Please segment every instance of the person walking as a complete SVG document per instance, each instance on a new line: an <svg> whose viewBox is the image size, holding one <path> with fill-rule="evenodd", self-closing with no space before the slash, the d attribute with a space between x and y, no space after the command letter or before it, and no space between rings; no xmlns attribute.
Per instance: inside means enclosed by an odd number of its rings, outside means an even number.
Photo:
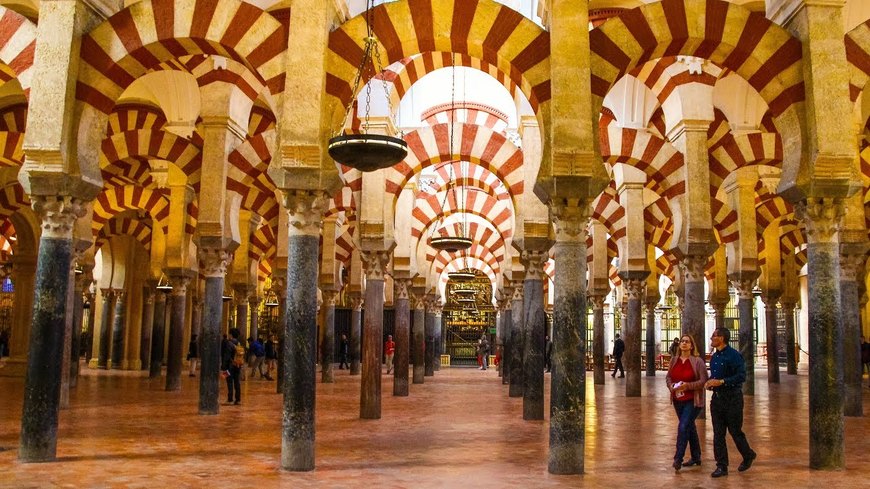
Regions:
<svg viewBox="0 0 870 489"><path fill-rule="evenodd" d="M251 366L251 378L254 378L255 371L259 372L261 380L269 377L263 370L265 355L265 348L260 339L256 337L251 344L251 355L252 359Z"/></svg>
<svg viewBox="0 0 870 489"><path fill-rule="evenodd" d="M669 353L671 357L671 362L679 355L680 351L680 338L674 337L673 341L669 348Z"/></svg>
<svg viewBox="0 0 870 489"><path fill-rule="evenodd" d="M622 363L622 359L625 349L625 342L621 339L620 334L616 334L615 337L613 351L613 356L615 360L614 370L611 376L615 378L617 370L620 372L620 378L624 378L624 368Z"/></svg>
<svg viewBox="0 0 870 489"><path fill-rule="evenodd" d="M266 376L267 380L274 380L273 373L276 372L278 355L276 336L273 334L269 336L265 345L266 371Z"/></svg>
<svg viewBox="0 0 870 489"><path fill-rule="evenodd" d="M479 363L479 370L487 370L488 362L489 343L484 332L478 342L477 348L477 352Z"/></svg>
<svg viewBox="0 0 870 489"><path fill-rule="evenodd" d="M346 334L341 335L339 350L339 358L340 362L339 369L349 368L348 356L349 346L348 340Z"/></svg>
<svg viewBox="0 0 870 489"><path fill-rule="evenodd" d="M240 343L239 338L240 333L238 329L234 328L230 330L230 337L223 343L222 354L222 368L226 375L227 389L227 404L231 404L239 405L241 398L241 388L240 379L242 370L245 364L245 351L244 346Z"/></svg>
<svg viewBox="0 0 870 489"><path fill-rule="evenodd" d="M388 335L384 346L384 350L386 359L387 374L391 374L393 367L393 359L395 351L395 343L393 339L392 335Z"/></svg>
<svg viewBox="0 0 870 489"><path fill-rule="evenodd" d="M699 355L699 351L691 335L685 335L678 341L680 355L672 358L666 377L666 383L671 395L671 401L679 421L676 442L676 449L673 460L673 467L677 472L684 466L701 465L701 449L695 421L704 406L705 400L705 384L708 378L705 362ZM690 448L691 459L683 463L687 444Z"/></svg>
<svg viewBox="0 0 870 489"><path fill-rule="evenodd" d="M710 378L705 384L705 388L713 392L710 406L713 429L714 456L718 468L710 475L715 478L728 475L729 460L725 435L727 429L743 459L738 468L739 473L749 469L757 457L756 452L751 449L745 435L742 430L744 402L742 388L746 375L744 359L739 352L728 345L730 331L725 328L716 328L711 337L711 345L715 350L711 358L710 371Z"/></svg>
<svg viewBox="0 0 870 489"><path fill-rule="evenodd" d="M198 343L197 334L191 334L191 340L189 344L189 350L187 355L187 359L189 362L189 377L195 377L195 373L197 368L198 356Z"/></svg>

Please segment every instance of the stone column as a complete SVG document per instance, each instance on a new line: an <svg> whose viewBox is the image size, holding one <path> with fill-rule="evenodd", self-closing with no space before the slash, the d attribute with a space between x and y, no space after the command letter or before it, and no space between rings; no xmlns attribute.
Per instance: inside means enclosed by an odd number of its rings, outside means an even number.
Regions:
<svg viewBox="0 0 870 489"><path fill-rule="evenodd" d="M502 329L504 336L500 369L502 372L502 385L510 385L510 377L511 371L510 367L511 363L513 345L512 330L512 319L511 300L512 288L506 285L505 288L505 298L500 302L502 321Z"/></svg>
<svg viewBox="0 0 870 489"><path fill-rule="evenodd" d="M412 343L414 364L413 365L413 384L423 384L425 373L425 316L425 297L423 291L415 291L411 297L414 317L413 322Z"/></svg>
<svg viewBox="0 0 870 489"><path fill-rule="evenodd" d="M513 288L513 293L511 297L511 344L509 386L509 397L523 397L524 383L523 377L524 371L523 359L525 339L523 331L524 327L523 312L524 297L523 299L524 290L522 283L517 280L512 282Z"/></svg>
<svg viewBox="0 0 870 489"><path fill-rule="evenodd" d="M658 293L653 297L647 296L647 301L645 302L646 316L646 376L656 376L656 332L655 321L656 317L655 310L658 303Z"/></svg>
<svg viewBox="0 0 870 489"><path fill-rule="evenodd" d="M114 322L113 320L112 335L111 369L123 369L124 344L126 323L126 291L118 290L115 295Z"/></svg>
<svg viewBox="0 0 870 489"><path fill-rule="evenodd" d="M12 327L9 348L9 357L5 362L6 373L23 377L25 373L29 348L30 331L32 323L33 302L34 298L33 294L36 278L37 249L25 250L19 245L18 253L12 256L12 262L11 279L14 285L13 307L11 313Z"/></svg>
<svg viewBox="0 0 870 489"><path fill-rule="evenodd" d="M396 278L394 282L395 298L395 333L394 338L396 345L396 351L394 357L394 383L393 396L409 396L409 384L408 380L409 374L410 319L409 290L411 283L411 279Z"/></svg>
<svg viewBox="0 0 870 489"><path fill-rule="evenodd" d="M284 399L282 433L282 468L293 471L308 471L314 469L315 451L315 402L317 331L317 298L319 241L321 232L322 212L325 202L321 192L286 190L284 196L289 222L288 257L286 287L286 299L284 355L285 373L283 380Z"/></svg>
<svg viewBox="0 0 870 489"><path fill-rule="evenodd" d="M181 390L181 377L185 350L183 342L184 338L185 316L187 293L187 289L190 279L187 275L174 274L169 276L173 286L171 293L172 298L169 320L169 335L165 391L172 391ZM200 377L205 377L206 371Z"/></svg>
<svg viewBox="0 0 870 489"><path fill-rule="evenodd" d="M384 274L390 259L390 252L385 250L360 251L366 277L365 300L366 311L365 316L365 325L363 331L362 372L360 402L360 418L365 419L381 419L381 376L383 352L383 318L384 296Z"/></svg>
<svg viewBox="0 0 870 489"><path fill-rule="evenodd" d="M765 305L766 333L767 339L767 360L768 384L776 384L780 383L777 328L777 302L779 297L771 293L762 296L762 300Z"/></svg>
<svg viewBox="0 0 870 489"><path fill-rule="evenodd" d="M248 290L247 286L239 286L234 287L236 312L236 320L235 327L240 331L240 341L247 346L246 339L250 337L248 327Z"/></svg>
<svg viewBox="0 0 870 489"><path fill-rule="evenodd" d="M796 347L795 332L795 322L794 318L796 305L792 302L783 302L781 305L785 319L785 332L787 367L787 375L797 375L797 364L795 351Z"/></svg>
<svg viewBox="0 0 870 489"><path fill-rule="evenodd" d="M334 383L334 352L335 330L335 308L338 291L334 290L324 289L322 292L324 312L324 331L322 347L321 376L321 383Z"/></svg>
<svg viewBox="0 0 870 489"><path fill-rule="evenodd" d="M709 258L707 254L685 256L680 263L680 267L683 273L684 285L684 291L681 314L681 333L691 335L700 349L705 349L703 345L708 345L705 328L705 312L704 305L705 301L704 286L705 276L704 271Z"/></svg>
<svg viewBox="0 0 870 489"><path fill-rule="evenodd" d="M524 335L526 339L523 351L523 420L544 420L544 398L543 394L544 376L544 350L546 322L546 315L544 311L543 283L544 275L544 267L548 259L548 251L532 250L524 250L521 255L526 271L523 287L523 293L524 297L523 306L525 314Z"/></svg>
<svg viewBox="0 0 870 489"><path fill-rule="evenodd" d="M841 271L840 289L841 297L841 317L843 336L844 412L844 416L857 417L863 416L863 405L861 348L860 339L861 335L860 299L858 281L864 278L863 274L866 258L865 254L853 254L841 253L840 259Z"/></svg>
<svg viewBox="0 0 870 489"><path fill-rule="evenodd" d="M362 313L364 302L363 298L357 294L350 297L352 307L349 344L350 353L351 357L350 362L350 375L360 375L361 371L361 333Z"/></svg>
<svg viewBox="0 0 870 489"><path fill-rule="evenodd" d="M262 299L256 295L251 295L249 299L249 326L250 336L254 338L259 338L259 305Z"/></svg>
<svg viewBox="0 0 870 489"><path fill-rule="evenodd" d="M69 379L69 385L71 389L76 387L80 369L80 358L81 344L84 310L84 293L89 287L93 280L91 271L87 270L82 273L76 275L75 280L74 303L72 336L71 349Z"/></svg>
<svg viewBox="0 0 870 489"><path fill-rule="evenodd" d="M754 395L755 344L755 328L753 312L754 308L754 303L752 291L756 278L750 273L743 273L739 279L731 279L738 292L739 338L739 349L744 359L746 370L746 380L743 386L744 395Z"/></svg>
<svg viewBox="0 0 870 489"><path fill-rule="evenodd" d="M91 363L93 353L92 348L94 342L95 320L96 311L95 300L96 294L90 292L85 293L86 300L89 306L88 309L88 324L89 330L86 339L87 344L85 350L85 362L90 368L90 361Z"/></svg>
<svg viewBox="0 0 870 489"><path fill-rule="evenodd" d="M809 384L810 468L819 469L843 468L844 464L844 393L842 364L843 342L840 276L840 253L837 233L843 214L843 203L838 199L825 198L803 201L796 205L796 213L805 224L807 233L808 279L809 347L810 380Z"/></svg>
<svg viewBox="0 0 870 489"><path fill-rule="evenodd" d="M161 376L164 357L164 350L166 323L166 311L167 293L161 291L155 294L154 315L153 315L149 372L149 378L154 379Z"/></svg>
<svg viewBox="0 0 870 489"><path fill-rule="evenodd" d="M102 311L100 333L100 340L98 360L97 368L104 369L108 368L109 357L111 348L112 324L114 309L114 301L115 295L113 289L109 288L103 288L100 290L102 299Z"/></svg>
<svg viewBox="0 0 870 489"><path fill-rule="evenodd" d="M443 352L443 347L442 343L443 339L443 307L441 303L440 298L436 296L435 301L435 307L433 313L433 363L432 361L433 371L440 371L441 356Z"/></svg>
<svg viewBox="0 0 870 489"><path fill-rule="evenodd" d="M220 410L221 358L223 298L227 268L231 257L226 250L217 247L213 248L202 247L199 251L200 271L205 280L201 322L200 323L200 369L198 411L199 415L217 415ZM240 337L240 341L244 342L244 338Z"/></svg>
<svg viewBox="0 0 870 489"><path fill-rule="evenodd" d="M725 311L727 307L728 301L716 301L711 303L711 305L714 311L715 328L725 328Z"/></svg>
<svg viewBox="0 0 870 489"><path fill-rule="evenodd" d="M641 393L641 339L640 335L641 325L641 309L643 297L645 290L645 276L648 272L626 272L622 273L624 291L628 298L626 319L623 324L622 330L625 344L624 365L626 373L626 380L625 393L627 397L639 397Z"/></svg>
<svg viewBox="0 0 870 489"><path fill-rule="evenodd" d="M435 307L436 309L435 299L431 296L427 296L426 301L426 310L424 322L424 333L425 337L424 356L424 376L434 376L435 352L435 342L434 338L435 320Z"/></svg>
<svg viewBox="0 0 870 489"><path fill-rule="evenodd" d="M64 330L62 347L61 376L61 385L59 405L60 409L69 409L70 369L72 338L72 333L74 317L75 274L74 270L75 256L74 258L75 251L73 248L73 256L67 274L68 281L67 294L65 298L66 303L65 307L68 312L64 318L63 329Z"/></svg>
<svg viewBox="0 0 870 489"><path fill-rule="evenodd" d="M142 322L140 341L140 362L142 370L150 370L151 356L151 346L155 307L155 292L153 283L148 283L143 288L143 299Z"/></svg>
<svg viewBox="0 0 870 489"><path fill-rule="evenodd" d="M278 300L278 322L279 326L278 333L278 362L276 376L276 393L283 394L284 390L284 376L285 364L284 360L285 342L285 334L287 326L286 310L287 310L287 296L286 277L287 273L285 269L280 269L275 272L281 276L273 276L272 283L272 289Z"/></svg>
<svg viewBox="0 0 870 489"><path fill-rule="evenodd" d="M53 196L31 195L32 206L40 220L42 230L38 252L37 272L29 351L24 389L18 457L22 462L40 462L54 460L56 455L59 407L64 344L64 328L58 326L65 324L66 315L72 312L68 308L67 297L70 284L68 271L72 262L72 231L76 219L84 215L86 209L80 200L66 196Z"/></svg>
<svg viewBox="0 0 870 489"><path fill-rule="evenodd" d="M593 294L588 297L593 305L593 371L594 385L605 385L605 365L604 361L605 355L604 322L604 307L606 294Z"/></svg>
<svg viewBox="0 0 870 489"><path fill-rule="evenodd" d="M583 474L585 459L585 371L587 315L586 310L586 262L587 256L586 233L589 211L585 202L568 206L562 202L550 204L550 214L555 227L554 261L555 259L553 330L552 338L550 412L548 471L553 474Z"/></svg>

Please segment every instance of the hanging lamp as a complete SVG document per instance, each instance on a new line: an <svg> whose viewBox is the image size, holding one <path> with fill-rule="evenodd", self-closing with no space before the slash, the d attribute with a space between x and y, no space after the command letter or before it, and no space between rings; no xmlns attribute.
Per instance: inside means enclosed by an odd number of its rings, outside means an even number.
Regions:
<svg viewBox="0 0 870 489"><path fill-rule="evenodd" d="M459 270L452 272L448 272L448 279L461 283L470 281L474 279L476 275L472 271L468 270L467 260L467 256L464 252L462 257L463 263L463 268Z"/></svg>
<svg viewBox="0 0 870 489"><path fill-rule="evenodd" d="M456 196L456 190L457 184L454 180L453 164L448 162L449 179L441 208L443 213L446 206L448 195L453 195L453 202L459 207L457 211L462 217L459 234L455 236L447 235L434 235L430 237L429 244L437 250L453 253L469 249L473 243L472 239L466 236L467 226L465 208L465 184L464 165L461 161L460 166L463 170L463 185L460 191L461 202ZM455 91L455 74L456 70L454 58L451 56L451 103L449 127L449 149L452 156L454 145L454 130L456 110Z"/></svg>
<svg viewBox="0 0 870 489"><path fill-rule="evenodd" d="M401 138L376 134L368 134L371 97L371 83L366 83L365 94L365 109L361 134L342 134L352 113L354 99L364 78L365 70L374 70L368 78L372 79L385 68L381 63L378 41L373 32L374 12L373 0L367 0L365 15L367 34L364 40L364 52L357 71L352 92L353 96L347 105L342 125L334 136L329 140L328 153L338 163L364 172L368 172L390 167L404 160L408 151L407 143ZM382 78L390 116L392 117L392 107L388 93L386 79Z"/></svg>
<svg viewBox="0 0 870 489"><path fill-rule="evenodd" d="M155 288L159 291L164 292L168 292L174 289L165 274L162 274Z"/></svg>

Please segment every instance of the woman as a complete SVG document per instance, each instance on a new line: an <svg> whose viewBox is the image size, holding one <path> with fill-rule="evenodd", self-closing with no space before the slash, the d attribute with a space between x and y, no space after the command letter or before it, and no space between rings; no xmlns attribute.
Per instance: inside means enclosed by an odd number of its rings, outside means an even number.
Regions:
<svg viewBox="0 0 870 489"><path fill-rule="evenodd" d="M694 421L705 405L705 394L704 385L708 378L705 362L700 355L693 338L688 335L683 335L680 340L678 350L678 356L672 359L666 378L667 387L671 393L671 399L679 420L677 438L673 466L676 472L683 466L692 466L701 464L700 442ZM688 444L690 447L692 458L684 463L683 459Z"/></svg>

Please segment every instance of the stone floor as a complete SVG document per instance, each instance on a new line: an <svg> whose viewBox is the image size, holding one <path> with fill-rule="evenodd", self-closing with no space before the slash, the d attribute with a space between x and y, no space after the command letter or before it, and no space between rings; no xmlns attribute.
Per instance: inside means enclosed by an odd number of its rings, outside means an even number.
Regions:
<svg viewBox="0 0 870 489"><path fill-rule="evenodd" d="M808 470L807 376L783 377L783 384L768 387L764 371L757 371L757 395L747 400L745 432L760 458L748 473L736 472L739 457L731 444L732 457L738 457L729 478L712 480L712 430L708 421L699 421L704 453L704 466L685 469L677 475L671 468L676 419L668 404L663 372L654 378L643 377L643 398L624 398L623 381L607 378L607 386L594 386L588 376L586 472L585 476L550 476L546 469L548 423L522 421L522 399L509 399L494 370L443 369L423 385L411 385L411 397L393 398L391 377L384 376L383 419L374 421L358 419L359 378L337 370L336 384L317 385L317 470L307 473L288 473L279 469L281 401L272 381L251 380L244 382L242 406L221 406L220 416L197 416L197 379L185 377L182 392L167 393L147 379L130 373L87 371L71 397L71 408L61 412L57 463L25 464L16 461L23 380L0 377L0 487L101 487L124 488L186 487L390 488L459 487L674 487L816 487L837 488L870 487L870 417L846 419L847 469L831 473ZM865 411L870 411L870 391L865 390Z"/></svg>

